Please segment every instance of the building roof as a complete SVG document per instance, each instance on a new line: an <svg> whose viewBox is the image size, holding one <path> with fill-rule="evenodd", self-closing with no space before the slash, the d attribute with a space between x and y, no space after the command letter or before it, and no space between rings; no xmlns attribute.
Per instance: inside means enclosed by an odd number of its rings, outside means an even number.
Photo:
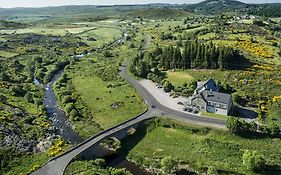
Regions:
<svg viewBox="0 0 281 175"><path fill-rule="evenodd" d="M210 90L212 89L214 91L218 91L219 88L218 87L216 84L216 82L211 78L205 81L201 81L197 82L197 88L195 89L200 89L203 85L205 88L206 89L210 89Z"/></svg>
<svg viewBox="0 0 281 175"><path fill-rule="evenodd" d="M218 102L221 103L228 104L231 98L231 95L229 94L217 92L206 90L205 90L201 92L205 99L205 100L210 101Z"/></svg>
<svg viewBox="0 0 281 175"><path fill-rule="evenodd" d="M205 81L197 81L197 88L201 88L200 87L205 85L212 79L209 79Z"/></svg>

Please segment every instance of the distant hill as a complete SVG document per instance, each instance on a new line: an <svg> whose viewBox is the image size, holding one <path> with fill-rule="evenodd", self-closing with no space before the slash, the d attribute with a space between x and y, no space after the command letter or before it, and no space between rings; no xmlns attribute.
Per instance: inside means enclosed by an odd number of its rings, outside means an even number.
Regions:
<svg viewBox="0 0 281 175"><path fill-rule="evenodd" d="M242 12L255 15L270 17L281 17L281 3L274 3L254 4L249 4L234 0L207 0L196 4L186 5L184 8L187 10L193 11L193 12L206 15L212 14L216 14L228 12Z"/></svg>
<svg viewBox="0 0 281 175"><path fill-rule="evenodd" d="M133 10L129 10L122 15L126 15L128 17L139 17L151 19L165 19L178 18L189 15L190 13L181 9L173 8L161 8L158 7L154 8L145 8Z"/></svg>
<svg viewBox="0 0 281 175"><path fill-rule="evenodd" d="M244 9L250 7L251 5L238 1L232 0L208 0L195 4L189 5L188 4L186 8L194 11L195 12L203 14L214 14L226 12L230 11L234 11Z"/></svg>
<svg viewBox="0 0 281 175"><path fill-rule="evenodd" d="M49 20L60 19L60 22L69 21L79 21L96 19L95 20L111 18L132 18L139 17L153 19L164 19L179 18L190 15L190 12L199 14L210 15L214 15L227 12L236 12L241 14L241 12L255 15L271 17L281 17L281 3L269 4L248 4L233 0L207 0L196 4L182 4L184 5L158 3L141 5L121 5L105 6L83 5L77 5L54 7L32 8L14 8L8 9L4 8L0 8L0 20L18 21L28 23L27 18L31 22Z"/></svg>

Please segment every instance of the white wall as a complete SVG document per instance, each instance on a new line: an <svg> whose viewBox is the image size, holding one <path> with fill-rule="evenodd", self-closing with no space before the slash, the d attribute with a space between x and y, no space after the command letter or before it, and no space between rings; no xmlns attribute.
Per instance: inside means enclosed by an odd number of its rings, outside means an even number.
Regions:
<svg viewBox="0 0 281 175"><path fill-rule="evenodd" d="M227 109L223 109L209 106L207 106L207 112L220 114L225 115L227 115Z"/></svg>

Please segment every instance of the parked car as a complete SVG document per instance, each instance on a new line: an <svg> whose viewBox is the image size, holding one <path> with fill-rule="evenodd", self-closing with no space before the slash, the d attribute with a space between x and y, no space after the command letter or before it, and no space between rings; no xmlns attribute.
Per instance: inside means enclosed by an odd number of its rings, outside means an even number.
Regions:
<svg viewBox="0 0 281 175"><path fill-rule="evenodd" d="M176 103L179 105L185 105L183 103L179 101L179 102Z"/></svg>

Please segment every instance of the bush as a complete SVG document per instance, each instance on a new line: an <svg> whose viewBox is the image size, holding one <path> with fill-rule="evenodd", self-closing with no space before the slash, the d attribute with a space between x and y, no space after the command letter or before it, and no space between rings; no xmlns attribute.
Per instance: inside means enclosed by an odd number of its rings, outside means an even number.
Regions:
<svg viewBox="0 0 281 175"><path fill-rule="evenodd" d="M71 96L69 95L68 95L64 97L62 101L63 101L64 105L65 104L72 102L73 102L73 100Z"/></svg>
<svg viewBox="0 0 281 175"><path fill-rule="evenodd" d="M168 81L166 81L163 85L164 90L165 92L169 92L174 89L173 85Z"/></svg>
<svg viewBox="0 0 281 175"><path fill-rule="evenodd" d="M34 103L33 98L33 97L32 93L28 92L27 92L24 97L25 100L30 103Z"/></svg>
<svg viewBox="0 0 281 175"><path fill-rule="evenodd" d="M21 96L21 97L25 96L26 92L21 86L12 86L9 91L10 91L10 94L14 96Z"/></svg>
<svg viewBox="0 0 281 175"><path fill-rule="evenodd" d="M95 166L101 167L102 168L106 168L106 161L104 159L98 158L94 160L92 164Z"/></svg>
<svg viewBox="0 0 281 175"><path fill-rule="evenodd" d="M107 57L113 57L113 53L109 52L111 51L105 50L103 53L104 56Z"/></svg>
<svg viewBox="0 0 281 175"><path fill-rule="evenodd" d="M242 129L242 123L239 121L240 120L234 117L230 117L227 119L226 126L229 130L230 132L235 133L240 133Z"/></svg>
<svg viewBox="0 0 281 175"><path fill-rule="evenodd" d="M65 108L65 112L68 114L70 114L70 113L74 108L75 110L75 105L72 103L68 103Z"/></svg>
<svg viewBox="0 0 281 175"><path fill-rule="evenodd" d="M70 120L74 121L78 121L80 116L79 112L75 109L72 109L70 113L69 112L69 116Z"/></svg>
<svg viewBox="0 0 281 175"><path fill-rule="evenodd" d="M232 95L232 97L233 101L239 104L240 99L239 95L235 93L235 94Z"/></svg>
<svg viewBox="0 0 281 175"><path fill-rule="evenodd" d="M171 158L171 156L168 156L164 157L161 161L161 167L164 172L168 174L174 169L176 165L176 161Z"/></svg>
<svg viewBox="0 0 281 175"><path fill-rule="evenodd" d="M256 150L254 151L245 150L243 154L243 165L247 167L246 168L250 170L254 170L257 171L262 169L265 165L265 160L263 156L257 151Z"/></svg>
<svg viewBox="0 0 281 175"><path fill-rule="evenodd" d="M207 171L207 175L218 175L218 171L216 167L214 166L210 166Z"/></svg>
<svg viewBox="0 0 281 175"><path fill-rule="evenodd" d="M242 121L234 117L229 117L227 120L226 125L230 132L241 135L249 135L255 133L257 130L257 124L254 122L247 123L246 121L242 120Z"/></svg>
<svg viewBox="0 0 281 175"><path fill-rule="evenodd" d="M38 107L43 104L43 101L41 99L37 98L34 99L34 104Z"/></svg>

